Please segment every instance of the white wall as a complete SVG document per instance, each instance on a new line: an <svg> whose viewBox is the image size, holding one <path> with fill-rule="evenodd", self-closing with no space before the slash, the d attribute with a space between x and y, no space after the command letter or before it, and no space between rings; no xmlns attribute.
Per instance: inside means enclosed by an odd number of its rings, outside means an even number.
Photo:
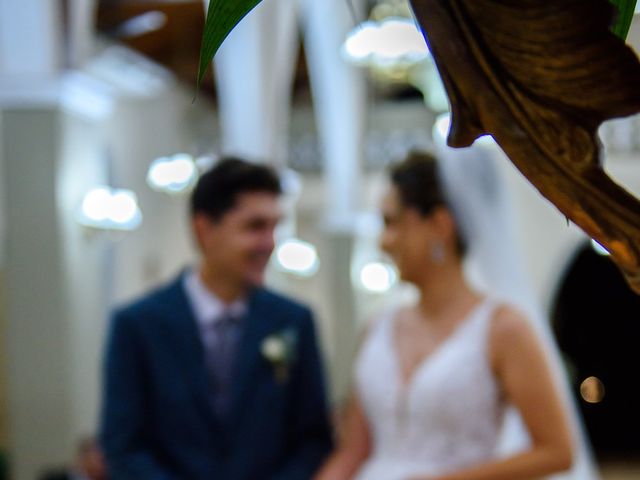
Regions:
<svg viewBox="0 0 640 480"><path fill-rule="evenodd" d="M191 97L174 84L152 95L140 98L119 94L109 114L96 118L69 111L60 102L42 106L16 105L2 109L2 153L7 191L7 255L2 273L7 277L6 286L0 293L7 296L7 308L1 312L8 328L3 350L8 352L10 437L10 450L14 479L30 479L45 467L58 465L71 460L78 438L95 431L99 407L100 367L108 313L115 303L129 299L172 274L192 256L184 220L185 198L171 197L153 192L145 183L147 166L155 157L191 149L192 138L189 129L205 102L193 107ZM90 188L103 184L131 188L137 191L145 219L143 228L130 234L116 235L88 230L76 223L76 215L83 196Z"/></svg>
<svg viewBox="0 0 640 480"><path fill-rule="evenodd" d="M101 350L107 307L104 297L107 263L110 246L106 238L84 229L75 220L82 197L93 186L107 183L108 166L103 154L105 122L91 120L70 114L61 114L59 120L61 131L61 145L55 181L55 201L60 242L58 255L62 271L59 280L52 277L51 281L59 281L63 289L62 297L65 307L64 330L68 336L69 385L70 409L71 416L68 420L69 434L67 448L72 449L77 439L93 432L97 416L97 394L99 382L99 363L96 353Z"/></svg>
<svg viewBox="0 0 640 480"><path fill-rule="evenodd" d="M48 105L36 109L3 111L4 152L7 181L7 256L5 265L7 308L7 334L5 346L9 359L9 406L12 459L16 466L17 478L33 478L36 472L34 463L44 464L64 454L71 437L69 420L71 416L70 372L72 368L67 305L65 301L65 270L60 259L63 241L60 235L55 198L55 173L60 144L60 129L58 112Z"/></svg>
<svg viewBox="0 0 640 480"><path fill-rule="evenodd" d="M114 244L112 272L113 291L112 300L117 303L128 300L173 275L193 257L187 211L187 196L171 196L151 190L146 183L147 168L155 158L180 152L193 153L187 129L190 125L188 115L198 108L203 108L202 102L193 107L189 95L177 89L152 98L136 99L120 103L110 127L109 153L112 166L111 176L113 185L131 189L137 193L143 216L142 226ZM212 127L211 136L216 135Z"/></svg>

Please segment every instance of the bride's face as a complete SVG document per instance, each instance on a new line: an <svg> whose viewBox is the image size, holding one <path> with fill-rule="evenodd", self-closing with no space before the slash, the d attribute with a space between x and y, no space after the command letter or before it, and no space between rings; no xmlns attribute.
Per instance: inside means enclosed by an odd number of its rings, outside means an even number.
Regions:
<svg viewBox="0 0 640 480"><path fill-rule="evenodd" d="M390 186L384 196L381 205L381 211L384 222L384 229L380 239L380 246L394 261L403 280L414 283L419 283L423 275L431 265L431 251L433 243L440 241L438 229L430 215L425 216L420 214L417 209L409 207L403 204L399 193L395 187Z"/></svg>

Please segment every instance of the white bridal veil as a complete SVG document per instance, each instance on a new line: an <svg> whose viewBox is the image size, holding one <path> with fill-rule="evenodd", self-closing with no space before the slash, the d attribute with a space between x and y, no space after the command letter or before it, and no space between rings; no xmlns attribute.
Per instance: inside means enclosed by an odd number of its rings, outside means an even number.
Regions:
<svg viewBox="0 0 640 480"><path fill-rule="evenodd" d="M508 192L496 163L499 159L497 146L485 144L485 140L477 141L471 148L455 149L447 147L442 136L434 134L439 168L445 191L462 234L469 245L465 268L472 282L480 288L510 303L526 313L533 323L546 348L569 414L576 445L576 453L572 471L551 477L560 480L597 480L599 476L591 455L563 367L547 318L538 304L526 276L522 258L519 253ZM525 428L513 409L508 415L504 430L501 450L505 453L525 447L528 440Z"/></svg>

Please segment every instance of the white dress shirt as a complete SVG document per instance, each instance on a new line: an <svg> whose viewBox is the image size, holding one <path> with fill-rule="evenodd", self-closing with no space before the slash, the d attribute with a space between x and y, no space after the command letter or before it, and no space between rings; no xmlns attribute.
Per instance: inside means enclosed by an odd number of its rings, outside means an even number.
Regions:
<svg viewBox="0 0 640 480"><path fill-rule="evenodd" d="M240 319L247 311L247 303L245 299L237 300L230 304L225 303L206 287L196 269L191 269L183 276L183 282L184 288L192 308L202 338L205 345L210 346L211 344L209 332L213 331L212 325L226 314L230 314Z"/></svg>

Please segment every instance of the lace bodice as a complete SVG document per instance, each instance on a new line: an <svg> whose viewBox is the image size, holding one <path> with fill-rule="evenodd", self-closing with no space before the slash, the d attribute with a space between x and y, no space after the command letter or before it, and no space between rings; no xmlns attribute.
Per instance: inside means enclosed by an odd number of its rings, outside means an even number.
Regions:
<svg viewBox="0 0 640 480"><path fill-rule="evenodd" d="M486 300L477 306L446 340L416 368L409 382L403 385L393 339L395 312L380 319L370 333L356 362L356 388L371 430L373 446L371 456L356 476L357 480L404 480L413 475L437 475L485 461L493 457L499 437L506 404L492 372L487 351L489 326L494 306L492 301Z"/></svg>

